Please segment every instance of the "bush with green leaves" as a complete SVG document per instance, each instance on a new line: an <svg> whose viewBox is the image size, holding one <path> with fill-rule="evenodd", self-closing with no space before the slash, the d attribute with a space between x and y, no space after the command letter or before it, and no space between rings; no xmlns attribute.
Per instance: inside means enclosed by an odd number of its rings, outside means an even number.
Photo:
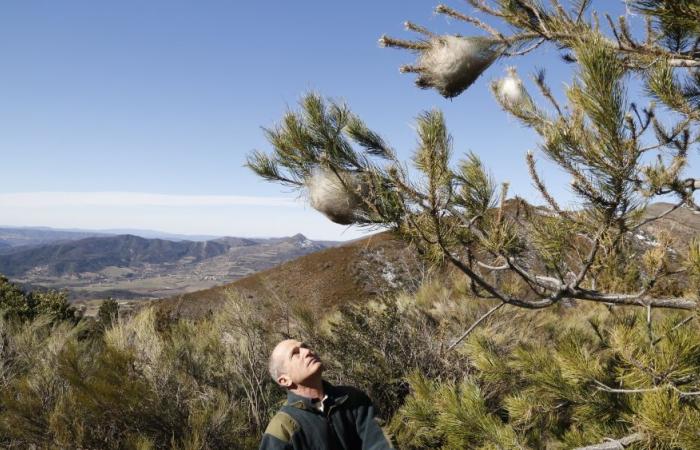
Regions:
<svg viewBox="0 0 700 450"><path fill-rule="evenodd" d="M444 310L433 308L432 304L447 306L450 293L439 285L427 281L415 295L402 294L395 298L385 298L367 303L360 303L342 306L339 311L323 321L324 325L319 328L318 321L298 312L296 317L302 337L323 357L326 367L325 376L333 382L358 387L369 394L383 419L391 418L409 391L407 376L414 371L418 371L428 377L436 379L454 379L464 373L465 365L456 353L446 351L446 341L450 331ZM415 299L431 297L430 306L418 307Z"/></svg>
<svg viewBox="0 0 700 450"><path fill-rule="evenodd" d="M217 316L197 323L179 319L158 330L158 313L149 307L132 317L116 321L100 333L85 333L90 321L53 323L49 316L37 316L34 320L0 322L2 341L0 360L2 391L0 395L0 444L9 448L26 448L33 445L42 448L123 448L242 449L255 448L266 423L281 399L282 393L267 374L267 358L273 344L261 305L253 305L233 295Z"/></svg>
<svg viewBox="0 0 700 450"><path fill-rule="evenodd" d="M50 316L55 322L77 319L77 313L74 307L69 304L67 293L53 290L26 292L8 280L5 276L0 275L0 315L10 319L25 320L31 320L41 315Z"/></svg>
<svg viewBox="0 0 700 450"><path fill-rule="evenodd" d="M101 303L98 309L97 315L97 319L104 327L108 327L118 320L119 316L119 303L115 299L109 298Z"/></svg>

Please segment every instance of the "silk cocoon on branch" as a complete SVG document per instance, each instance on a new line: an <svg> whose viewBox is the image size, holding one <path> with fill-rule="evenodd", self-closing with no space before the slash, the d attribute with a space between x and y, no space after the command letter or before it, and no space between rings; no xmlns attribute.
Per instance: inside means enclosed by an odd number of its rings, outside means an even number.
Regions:
<svg viewBox="0 0 700 450"><path fill-rule="evenodd" d="M523 83L513 67L509 67L507 70L508 74L496 82L496 91L503 102L512 105L518 104L527 99L528 95L523 86Z"/></svg>
<svg viewBox="0 0 700 450"><path fill-rule="evenodd" d="M447 98L455 97L467 89L497 58L501 54L502 46L489 39L480 37L463 37L447 35L431 38L428 49L421 51L417 66L419 76L415 83L422 88L435 88L442 95Z"/></svg>
<svg viewBox="0 0 700 450"><path fill-rule="evenodd" d="M319 168L314 169L305 182L308 193L308 198L311 206L332 221L339 224L348 225L356 222L363 209L362 196L367 194L367 186L361 180L357 173L339 171L335 172L327 168Z"/></svg>

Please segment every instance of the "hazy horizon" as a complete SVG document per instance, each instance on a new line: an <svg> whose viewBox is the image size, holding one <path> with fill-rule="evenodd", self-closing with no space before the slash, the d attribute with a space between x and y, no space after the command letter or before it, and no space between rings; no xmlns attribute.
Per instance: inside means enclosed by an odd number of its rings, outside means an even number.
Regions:
<svg viewBox="0 0 700 450"><path fill-rule="evenodd" d="M164 238L162 236L168 236L181 238L185 238L189 237L193 240L205 240L231 237L238 238L261 239L270 239L292 237L298 234L302 235L309 239L317 241L342 241L355 239L356 238L340 239L329 239L317 238L301 233L294 233L283 235L222 235L179 233L174 233L164 230L132 228L105 228L101 229L83 228L67 228L38 225L11 225L0 223L0 230L13 229L42 230L64 232L90 233L110 235L129 234L144 237L148 237L148 235L153 235L157 238ZM367 233L368 236L381 230L375 230Z"/></svg>

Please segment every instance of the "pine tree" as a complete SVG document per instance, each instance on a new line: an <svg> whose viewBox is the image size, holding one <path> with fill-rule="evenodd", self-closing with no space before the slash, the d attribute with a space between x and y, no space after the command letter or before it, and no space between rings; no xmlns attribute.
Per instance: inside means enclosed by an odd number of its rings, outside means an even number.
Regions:
<svg viewBox="0 0 700 450"><path fill-rule="evenodd" d="M445 96L456 95L473 81L473 76L460 86L447 78L458 73L424 74L441 68L441 64L425 65L425 61L453 58L468 60L443 66L483 72L496 51L500 57L516 57L550 40L569 53L565 56L578 65L575 81L566 90L569 105L561 106L554 98L541 72L533 78L549 108L538 106L514 71L492 86L497 101L508 112L541 135L541 152L571 176L571 186L584 207L574 211L563 210L549 192L536 170L534 154L526 154L530 175L550 208L546 211L529 208L520 202L506 202L507 185L497 186L473 153L451 167L451 139L440 111L423 112L417 119L419 144L412 161L424 178L410 181L405 168L385 141L343 105L311 94L302 99L300 112L287 112L280 125L265 132L275 151L270 155L258 151L249 156L248 165L263 178L307 190L313 206L335 222L392 227L415 244L424 255L453 263L473 281L475 293L498 299L504 304L536 309L552 306L564 299L695 310L696 285L689 288L686 296L665 296L658 288L660 281L684 272L698 273L698 242L692 242L687 261L676 265L669 259L670 241L647 250L625 284L606 282L606 268L633 245L632 235L644 226L682 207L700 209L692 197L700 182L683 176L689 149L699 139L692 131L700 119L696 103L700 97L700 72L688 69L700 66L700 35L695 28L683 28L686 19L672 20L675 2L638 2L634 5L649 18L645 42L634 40L623 17L617 25L609 18L615 40L603 35L595 13L591 23L583 19L588 2L576 2L573 13L558 5L548 9L536 2L507 0L490 7L477 0L470 2L480 11L506 22L519 31L506 37L481 21L440 5L436 11L467 21L491 32L491 38L467 38L466 44L455 44L455 36L439 37L412 23L406 26L428 37L414 42L382 37L383 44L410 49L419 53L419 64L408 70L421 72L420 87L433 86ZM650 94L683 117L670 128L655 116L653 105L642 109L627 101L625 76L632 71L645 81ZM644 217L645 206L658 195L674 195L678 201L660 216ZM490 273L502 271L513 274L514 294L493 284ZM684 14L698 13L692 2L685 2ZM620 288L624 292L604 292L605 284ZM518 221L520 215L526 216L530 226ZM656 151L658 159L643 158ZM385 159L388 163L381 167L376 160ZM683 81L678 71L689 72ZM517 231L527 225L526 234Z"/></svg>
<svg viewBox="0 0 700 450"><path fill-rule="evenodd" d="M589 11L590 0L578 0L566 5L554 0L547 5L537 0L467 0L477 13L471 16L441 4L434 11L478 28L480 36L438 35L412 22L405 27L420 36L414 41L382 36L380 44L417 53L417 63L400 68L404 72L417 74L417 86L434 89L447 99L461 95L496 59L514 59L549 44L560 50L565 61L576 65L574 78L565 91L566 105L557 100L542 70L531 77L538 94L530 93L514 67L490 87L503 110L539 135L539 152L568 174L580 208L566 209L551 195L537 169L534 152L524 157L531 177L547 207L535 208L516 198L508 201L508 184L497 184L474 153L452 164L452 140L440 110L424 112L417 117L418 148L411 159L420 177L411 176L390 146L345 105L311 93L302 99L299 111L287 112L278 126L264 130L274 150L269 154L257 151L249 155L248 166L263 178L308 192L311 205L336 223L392 228L429 260L450 263L468 278L473 296L495 300L492 308L467 329L459 341L473 331L478 324L505 306L536 310L578 301L646 308L648 344L633 340L628 343L642 347L656 341L653 308L667 308L690 311L665 328L682 328L696 317L700 272L700 239L682 247L670 235L657 235L652 246L636 238L648 226L683 207L700 212L695 196L700 180L687 175L688 156L700 139L700 0L632 0L625 3L645 20L644 37L637 37L625 16L616 19ZM643 396L645 424L626 428L630 433L619 445L642 441L672 449L700 436L662 436L675 404L696 404L697 392L685 389L700 382L697 371L682 380L692 382L684 388L675 380L616 379L617 387L606 385L612 394L654 393ZM641 79L650 103L645 108L629 100L629 78ZM645 207L662 195L675 201L661 214L649 215ZM691 333L688 346L698 346L698 333ZM657 115L657 102L672 113ZM685 367L695 367L690 356ZM474 392L467 384L460 390Z"/></svg>

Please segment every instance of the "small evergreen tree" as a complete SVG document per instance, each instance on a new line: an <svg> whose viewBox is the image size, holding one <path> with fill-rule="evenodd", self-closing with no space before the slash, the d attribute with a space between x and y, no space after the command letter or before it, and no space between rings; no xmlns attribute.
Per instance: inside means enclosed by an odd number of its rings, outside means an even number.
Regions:
<svg viewBox="0 0 700 450"><path fill-rule="evenodd" d="M66 292L51 290L40 292L34 292L30 294L36 302L36 314L50 317L55 321L68 321L77 322L79 318L76 310L70 303Z"/></svg>
<svg viewBox="0 0 700 450"><path fill-rule="evenodd" d="M77 319L75 308L70 305L66 293L53 290L30 292L26 292L11 282L0 274L0 315L11 320L15 320L24 321L31 320L41 315L49 317L56 322Z"/></svg>
<svg viewBox="0 0 700 450"><path fill-rule="evenodd" d="M490 85L496 101L509 114L539 135L541 153L571 177L571 187L581 207L565 210L550 193L537 170L535 156L530 151L525 158L532 179L547 207L534 209L520 200L506 201L509 185L496 183L474 153L452 165L452 141L441 112L434 110L420 114L417 120L418 147L412 159L420 179L412 178L391 147L343 104L311 94L302 99L299 111L287 112L278 126L264 130L273 148L272 154L256 151L249 156L248 166L263 178L306 191L311 205L336 223L392 228L431 261L448 261L468 278L473 296L497 300L490 310L465 331L463 339L481 322L505 306L537 310L575 301L646 308L646 343L632 339L635 353L662 338L652 321L654 307L690 311L693 315L677 317L670 328L683 327L694 318L700 286L700 240L682 248L668 236L659 235L654 245L643 244L636 236L650 224L683 207L700 211L694 196L700 181L686 174L688 154L699 141L700 107L700 1L640 0L625 2L646 20L645 36L635 37L624 15L617 20L589 12L590 0L577 0L566 6L555 0L548 6L537 0L468 0L478 18L439 4L435 11L479 28L482 36L437 35L418 25L407 22L406 27L422 36L414 42L382 36L380 45L406 49L419 55L416 64L402 67L403 72L416 73L419 88L433 88L446 97L457 97L498 58L516 58L549 43L561 50L566 61L577 64L573 82L565 88L566 105L557 100L541 71L532 77L540 97L530 93L515 69ZM615 445L642 442L662 448L683 448L699 436L666 429L670 417L682 417L700 429L698 418L687 410L680 414L674 405L691 403L697 409L697 392L684 390L673 377L646 381L619 374L609 392L620 395L648 392L636 405L647 405L636 409L632 425L607 431L631 433ZM641 79L652 102L644 108L628 100L630 75ZM673 205L658 215L646 214L646 206L660 196L674 197ZM678 364L686 369L694 387L699 381L691 351ZM507 434L495 434L478 445L499 446ZM472 397L479 393L468 383L450 388ZM658 102L675 114L659 119L653 103ZM696 349L699 340L695 331L687 344ZM509 403L522 412L522 397ZM654 358L665 352L652 344ZM448 435L445 448L454 448ZM568 371L561 376L580 376Z"/></svg>
<svg viewBox="0 0 700 450"><path fill-rule="evenodd" d="M119 317L119 305L117 301L112 298L109 298L101 303L97 313L97 317L102 326L106 328L112 325Z"/></svg>
<svg viewBox="0 0 700 450"><path fill-rule="evenodd" d="M24 320L33 317L35 313L36 304L35 299L29 296L25 292L0 274L0 314L8 318Z"/></svg>

